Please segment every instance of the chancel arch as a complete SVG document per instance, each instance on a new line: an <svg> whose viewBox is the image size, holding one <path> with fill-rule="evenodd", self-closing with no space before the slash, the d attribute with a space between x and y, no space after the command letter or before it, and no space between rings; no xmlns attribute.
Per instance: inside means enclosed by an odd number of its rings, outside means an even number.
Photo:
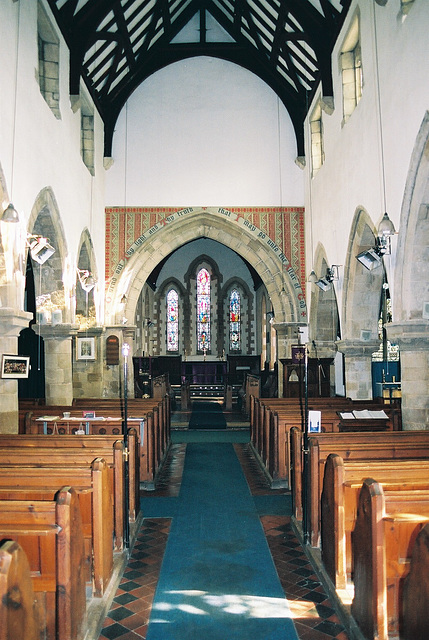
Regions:
<svg viewBox="0 0 429 640"><path fill-rule="evenodd" d="M216 210L196 209L190 213L171 222L158 225L154 232L138 244L127 256L127 260L118 266L108 288L106 299L107 305L107 318L113 320L123 294L127 295L125 314L129 322L133 322L138 299L142 288L148 277L158 264L179 247L198 238L208 238L221 243L233 250L253 267L265 285L276 317L276 322L305 324L307 319L305 299L300 286L299 278L280 249L262 233L259 238L258 228L249 229L240 222L238 215L221 213ZM177 233L176 221L180 223L180 234Z"/></svg>

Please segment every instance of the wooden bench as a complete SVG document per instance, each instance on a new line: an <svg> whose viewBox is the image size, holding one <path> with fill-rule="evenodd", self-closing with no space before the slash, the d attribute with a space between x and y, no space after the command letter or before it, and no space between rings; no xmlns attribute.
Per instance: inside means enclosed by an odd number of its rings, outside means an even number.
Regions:
<svg viewBox="0 0 429 640"><path fill-rule="evenodd" d="M80 467L89 466L97 458L103 459L107 463L109 483L109 493L111 497L113 514L115 551L122 551L124 542L125 518L124 506L125 500L124 485L125 481L124 464L124 443L119 440L114 443L113 447L108 449L67 447L58 448L50 446L26 447L13 446L13 447L0 446L0 468L7 468L11 466L18 467L22 465L36 467L41 465L61 467L62 464L67 467L76 466Z"/></svg>
<svg viewBox="0 0 429 640"><path fill-rule="evenodd" d="M31 574L27 557L21 546L14 541L10 540L0 543L0 640L24 639L29 640L40 640L40 626L38 612L36 607Z"/></svg>
<svg viewBox="0 0 429 640"><path fill-rule="evenodd" d="M291 399L261 399L253 398L251 417L251 441L269 475L272 479L273 486L280 486L291 487L290 464L290 432L292 428L302 428L304 406L301 406ZM342 398L313 399L307 409L321 411L321 428L323 432L339 432L343 430L362 431L376 431L397 430L399 422L397 407L382 405L377 402L369 402L363 403ZM388 419L367 420L349 420L352 426L344 427L340 413L357 409L362 410L364 407L373 411L383 410Z"/></svg>
<svg viewBox="0 0 429 640"><path fill-rule="evenodd" d="M363 460L417 458L429 458L429 430L415 431L373 432L370 437L365 433L314 433L308 435L308 453L309 511L310 541L312 546L317 547L320 543L320 503L322 492L325 462L330 453L336 453L346 460ZM292 454L291 467L292 502L295 516L298 520L302 520L302 497L303 437L301 429L291 429L291 450Z"/></svg>
<svg viewBox="0 0 429 640"><path fill-rule="evenodd" d="M409 568L409 572L403 582L401 619L402 617L401 634L403 640L426 640L428 635L429 590L429 525L425 525L419 533L413 546Z"/></svg>
<svg viewBox="0 0 429 640"><path fill-rule="evenodd" d="M123 483L125 452L122 445L114 444L122 441L114 435L42 435L31 435L23 434L16 435L0 434L0 455L4 448L11 449L15 448L29 450L39 448L50 448L60 455L65 450L77 449L92 455L92 459L97 457L104 458L114 470L114 477L116 501L121 503L121 483ZM134 428L129 428L127 442L128 452L128 476L129 516L130 522L135 522L140 510L140 474L139 467L140 463L138 435ZM118 520L118 516L116 512L115 521L115 533L117 537L116 546L117 550L122 548L123 516ZM78 450L77 457L81 454Z"/></svg>
<svg viewBox="0 0 429 640"><path fill-rule="evenodd" d="M44 433L51 434L55 431L62 435L75 433L81 427L90 434L99 435L109 434L122 436L124 415L123 401L119 399L95 399L81 398L75 400L71 407L62 405L50 406L36 405L29 407L25 402L20 409L20 433ZM140 481L152 487L156 476L170 446L171 412L169 395L159 399L128 399L128 427L135 425L139 433ZM96 419L85 419L82 414L86 411L93 411L96 415ZM63 412L70 412L70 420L63 417ZM46 417L56 418L48 421L41 418Z"/></svg>
<svg viewBox="0 0 429 640"><path fill-rule="evenodd" d="M103 595L112 575L113 563L113 517L112 500L107 463L102 459L95 459L90 466L80 467L76 465L69 467L62 465L56 466L40 464L36 467L24 466L16 466L0 467L0 491L2 496L12 499L18 495L16 492L23 490L19 496L27 495L36 496L38 491L56 490L65 484L73 487L78 495L80 509L81 513L87 573L89 566L92 577L92 584L94 596L99 597ZM30 494L31 490L36 493Z"/></svg>
<svg viewBox="0 0 429 640"><path fill-rule="evenodd" d="M79 504L76 492L69 486L60 490L53 501L0 501L0 539L13 540L21 545L27 556L31 570L33 588L36 599L40 625L40 637L45 637L49 640L82 640L85 630L86 602L84 564L84 548Z"/></svg>
<svg viewBox="0 0 429 640"><path fill-rule="evenodd" d="M422 508L419 513L390 513L386 503L382 485L370 478L364 482L360 492L357 517L353 537L354 581L355 591L351 609L352 614L365 637L386 640L390 637L400 637L400 624L402 617L402 585L410 567L411 552L420 531L429 521L429 508ZM420 611L425 620L426 638L428 611ZM421 636L412 636L413 640L422 639ZM414 605L408 601L407 607Z"/></svg>
<svg viewBox="0 0 429 640"><path fill-rule="evenodd" d="M347 578L352 576L352 532L355 526L359 493L363 481L369 477L377 477L384 490L390 513L406 510L415 513L429 508L429 460L396 460L350 461L344 462L342 458L335 454L330 454L326 460L321 509L322 514L321 535L322 558L326 571L337 588L346 588Z"/></svg>

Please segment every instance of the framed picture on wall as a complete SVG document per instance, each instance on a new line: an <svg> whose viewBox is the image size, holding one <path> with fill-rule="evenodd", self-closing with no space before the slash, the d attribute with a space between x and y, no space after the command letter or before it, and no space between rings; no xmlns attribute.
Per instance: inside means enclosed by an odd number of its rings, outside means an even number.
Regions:
<svg viewBox="0 0 429 640"><path fill-rule="evenodd" d="M77 339L77 355L76 353L77 360L95 360L95 337L81 337Z"/></svg>
<svg viewBox="0 0 429 640"><path fill-rule="evenodd" d="M2 355L1 378L10 379L28 378L30 365L30 358L26 356L8 355Z"/></svg>

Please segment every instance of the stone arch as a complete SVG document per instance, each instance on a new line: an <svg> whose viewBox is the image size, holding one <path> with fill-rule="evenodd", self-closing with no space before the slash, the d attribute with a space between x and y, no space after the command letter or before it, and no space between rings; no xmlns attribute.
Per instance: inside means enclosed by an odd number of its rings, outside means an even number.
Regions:
<svg viewBox="0 0 429 640"><path fill-rule="evenodd" d="M37 236L41 236L48 239L49 243L55 248L55 252L43 265L33 262L34 281L36 296L36 309L38 316L38 321L42 323L51 322L53 312L61 312L61 321L70 321L70 304L71 282L65 291L64 282L71 279L64 276L67 251L64 231L57 203L51 188L47 187L40 191L34 202L28 223L28 233Z"/></svg>
<svg viewBox="0 0 429 640"><path fill-rule="evenodd" d="M97 325L97 307L96 302L99 297L97 284L98 278L94 250L91 236L87 227L81 232L77 256L77 270L75 279L76 295L76 319L81 329L85 329L89 327ZM90 289L86 287L83 278L86 278L86 272L93 277L95 283L94 287Z"/></svg>
<svg viewBox="0 0 429 640"><path fill-rule="evenodd" d="M417 136L411 160L402 204L396 261L395 280L396 289L393 306L393 318L395 322L413 321L418 322L428 322L429 292L429 140L429 112L426 112Z"/></svg>
<svg viewBox="0 0 429 640"><path fill-rule="evenodd" d="M108 288L106 299L106 313L107 321L115 316L122 295L126 292L127 298L126 318L133 319L140 292L148 276L159 262L174 250L197 238L210 238L230 248L247 261L256 271L264 283L276 316L276 321L306 323L307 313L304 296L297 276L280 249L274 243L255 227L249 228L238 215L224 209L188 209L177 212L177 218L171 216L162 224L156 225L156 232L143 238L127 253L128 261L118 266Z"/></svg>
<svg viewBox="0 0 429 640"><path fill-rule="evenodd" d="M343 340L372 341L378 340L378 325L383 284L385 272L383 263L370 271L355 258L358 254L375 246L376 242L376 236L375 227L365 209L358 207L355 213L350 232L346 263L344 269L344 292L342 310L342 336Z"/></svg>
<svg viewBox="0 0 429 640"><path fill-rule="evenodd" d="M337 299L335 287L335 283L332 283L332 287L326 291L322 291L318 286L313 285L311 295L311 308L309 332L310 341L317 343L318 353L322 357L331 356L340 331ZM315 257L315 271L320 277L324 277L330 265L328 261L324 247L319 243L316 248Z"/></svg>
<svg viewBox="0 0 429 640"><path fill-rule="evenodd" d="M0 222L0 307L23 309L24 300L25 280L21 253L22 239L24 236L24 231L20 222L17 224L14 223ZM1 205L0 216L9 203L8 191L6 185L6 180L0 163L0 199Z"/></svg>

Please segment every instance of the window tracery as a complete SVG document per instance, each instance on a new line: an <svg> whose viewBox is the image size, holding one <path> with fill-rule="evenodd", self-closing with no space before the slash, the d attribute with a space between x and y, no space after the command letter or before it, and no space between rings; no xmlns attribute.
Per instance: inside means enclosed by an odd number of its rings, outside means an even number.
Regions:
<svg viewBox="0 0 429 640"><path fill-rule="evenodd" d="M210 286L211 284L209 272L203 268L197 273L197 347L198 351L210 351L211 337L210 304Z"/></svg>

